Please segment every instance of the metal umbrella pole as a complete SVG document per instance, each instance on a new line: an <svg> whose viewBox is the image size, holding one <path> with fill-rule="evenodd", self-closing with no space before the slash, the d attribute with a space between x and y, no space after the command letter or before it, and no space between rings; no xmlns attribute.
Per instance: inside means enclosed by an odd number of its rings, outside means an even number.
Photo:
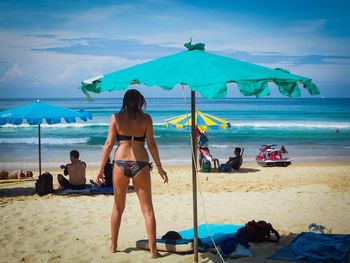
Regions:
<svg viewBox="0 0 350 263"><path fill-rule="evenodd" d="M41 128L39 123L38 128L38 143L39 147L38 145L39 149L39 175L41 175Z"/></svg>
<svg viewBox="0 0 350 263"><path fill-rule="evenodd" d="M195 102L195 91L191 91L191 133L192 139L191 137L192 146L191 144L192 150L192 175L193 197L193 216L194 238L194 262L198 262L198 230L197 209L197 178L196 164L197 160L196 147L196 135L195 126L196 128L195 111L196 107Z"/></svg>

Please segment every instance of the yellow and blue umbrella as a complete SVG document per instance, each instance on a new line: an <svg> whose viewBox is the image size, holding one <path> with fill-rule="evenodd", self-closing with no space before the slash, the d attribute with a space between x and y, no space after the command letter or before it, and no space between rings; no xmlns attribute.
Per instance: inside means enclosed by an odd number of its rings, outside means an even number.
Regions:
<svg viewBox="0 0 350 263"><path fill-rule="evenodd" d="M195 120L196 126L200 129L198 130L204 131L208 129L206 128L216 129L220 128L225 129L231 128L230 122L215 116L204 113L200 111L196 110L195 116ZM165 120L165 123L166 127L185 128L190 128L192 123L192 118L190 113L186 114L169 118Z"/></svg>

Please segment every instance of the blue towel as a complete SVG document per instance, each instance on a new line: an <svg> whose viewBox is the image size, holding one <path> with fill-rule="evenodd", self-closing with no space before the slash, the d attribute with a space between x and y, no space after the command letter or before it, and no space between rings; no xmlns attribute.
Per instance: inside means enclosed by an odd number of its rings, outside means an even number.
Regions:
<svg viewBox="0 0 350 263"><path fill-rule="evenodd" d="M83 188L85 189L76 190L70 189L66 189L58 194L62 195L78 194L87 194L87 195L91 194L90 188Z"/></svg>
<svg viewBox="0 0 350 263"><path fill-rule="evenodd" d="M306 233L302 233L295 238L291 243L277 251L270 259L295 261L302 262L312 261L321 262L347 262L347 258L350 250L350 235L336 235L320 234L310 232Z"/></svg>
<svg viewBox="0 0 350 263"><path fill-rule="evenodd" d="M113 187L102 187L96 186L89 184L87 184L87 187L83 189L78 190L66 189L60 193L61 195L78 194L90 195L95 194L114 194Z"/></svg>
<svg viewBox="0 0 350 263"><path fill-rule="evenodd" d="M114 192L113 187L95 187L90 190L92 194L113 194Z"/></svg>
<svg viewBox="0 0 350 263"><path fill-rule="evenodd" d="M244 226L245 225L222 224L208 224L208 227L215 243L218 244L225 240L229 238L234 238L236 234L238 229ZM202 251L208 248L213 247L212 239L211 239L207 229L207 225L203 224L199 226L198 227L198 231L199 247L201 251ZM179 231L179 233L183 239L192 240L193 240L194 236L194 233L193 228L183 231Z"/></svg>

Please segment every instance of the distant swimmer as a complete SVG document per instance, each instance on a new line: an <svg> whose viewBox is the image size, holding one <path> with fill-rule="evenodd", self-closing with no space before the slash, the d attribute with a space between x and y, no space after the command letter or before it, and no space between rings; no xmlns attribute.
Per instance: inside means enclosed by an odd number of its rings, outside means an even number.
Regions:
<svg viewBox="0 0 350 263"><path fill-rule="evenodd" d="M336 132L337 133L339 133L339 129L337 127Z"/></svg>

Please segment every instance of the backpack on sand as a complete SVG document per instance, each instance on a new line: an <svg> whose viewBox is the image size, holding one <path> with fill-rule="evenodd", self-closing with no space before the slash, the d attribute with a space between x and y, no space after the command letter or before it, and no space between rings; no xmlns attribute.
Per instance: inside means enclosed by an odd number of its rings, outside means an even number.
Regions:
<svg viewBox="0 0 350 263"><path fill-rule="evenodd" d="M254 242L262 242L266 241L271 242L275 242L277 243L279 241L280 237L279 233L274 229L273 228L271 224L264 221L259 221L257 222L254 220L248 222L245 226L239 229L238 230L236 236L241 238L245 238L247 241Z"/></svg>
<svg viewBox="0 0 350 263"><path fill-rule="evenodd" d="M53 177L50 173L46 172L43 174L38 176L40 177L36 180L35 187L36 185L36 191L39 196L43 196L47 194L52 193L54 192L53 185Z"/></svg>
<svg viewBox="0 0 350 263"><path fill-rule="evenodd" d="M202 167L201 171L204 172L211 172L211 162L205 158L203 160Z"/></svg>

